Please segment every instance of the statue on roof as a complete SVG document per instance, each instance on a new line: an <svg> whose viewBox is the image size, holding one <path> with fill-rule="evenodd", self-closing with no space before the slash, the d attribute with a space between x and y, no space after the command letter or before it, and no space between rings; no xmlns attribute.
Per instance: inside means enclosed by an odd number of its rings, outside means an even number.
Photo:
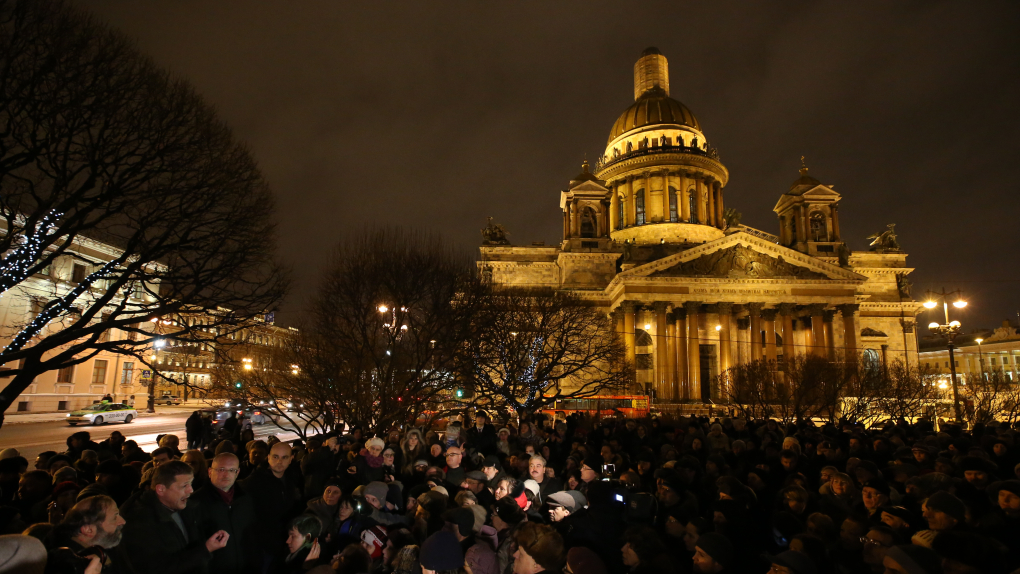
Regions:
<svg viewBox="0 0 1020 574"><path fill-rule="evenodd" d="M510 245L508 238L509 234L503 225L493 222L493 217L488 217L488 221L487 225L481 232L483 239L483 245Z"/></svg>
<svg viewBox="0 0 1020 574"><path fill-rule="evenodd" d="M734 208L730 207L724 209L723 216L727 228L739 226L742 218L742 214Z"/></svg>
<svg viewBox="0 0 1020 574"><path fill-rule="evenodd" d="M850 261L851 251L845 243L841 243L837 248L837 252L838 262L841 267L846 268L850 266Z"/></svg>
<svg viewBox="0 0 1020 574"><path fill-rule="evenodd" d="M875 233L867 237L870 242L871 251L883 252L890 251L899 251L900 249L895 231L895 224L887 224L887 230Z"/></svg>

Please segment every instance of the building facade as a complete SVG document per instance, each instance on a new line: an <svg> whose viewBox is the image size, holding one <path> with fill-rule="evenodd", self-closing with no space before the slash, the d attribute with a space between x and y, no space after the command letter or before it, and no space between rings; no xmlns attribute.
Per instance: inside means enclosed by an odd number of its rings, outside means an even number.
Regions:
<svg viewBox="0 0 1020 574"><path fill-rule="evenodd" d="M1002 371L1006 378L1015 382L1020 380L1020 334L1008 321L1004 321L1001 326L993 331L980 331L973 333L960 335L955 339L954 358L958 382L965 383L967 378L982 375L986 378L993 372ZM943 376L945 381L949 381L950 373L949 354L945 339L931 338L921 339L919 354L920 364L931 368Z"/></svg>
<svg viewBox="0 0 1020 574"><path fill-rule="evenodd" d="M899 248L893 228L870 237L870 251L850 251L841 234L839 216L840 193L810 175L805 165L788 191L776 194L777 235L738 224L740 215L724 206L729 173L691 110L670 96L668 64L664 55L650 47L634 66L634 101L613 123L605 150L593 169L587 163L559 196L564 238L558 246L513 246L492 226L485 231L478 264L483 275L496 284L565 289L605 309L622 335L642 389L665 401L719 402L726 399L712 381L735 365L762 358L778 361L796 354L813 354L834 359L859 354L870 361L917 363L915 317L921 307L910 295L906 254Z"/></svg>

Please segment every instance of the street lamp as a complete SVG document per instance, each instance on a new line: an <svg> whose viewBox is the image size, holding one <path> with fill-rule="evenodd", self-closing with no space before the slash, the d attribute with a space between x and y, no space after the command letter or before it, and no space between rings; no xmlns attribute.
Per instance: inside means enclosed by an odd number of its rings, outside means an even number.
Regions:
<svg viewBox="0 0 1020 574"><path fill-rule="evenodd" d="M976 338L975 341L978 345L979 349L979 365L980 377L983 381L985 377L984 374L984 368L983 359L982 346L983 338Z"/></svg>
<svg viewBox="0 0 1020 574"><path fill-rule="evenodd" d="M243 368L245 370L252 370L253 366L252 365L252 359L250 358L242 358Z"/></svg>
<svg viewBox="0 0 1020 574"><path fill-rule="evenodd" d="M922 305L928 309L934 309L937 305L937 299L941 299L943 304L945 323L932 322L928 326L930 330L942 336L946 337L953 393L954 411L957 422L962 422L963 418L960 403L954 353L954 345L955 337L961 333L961 323L957 321L950 321L948 312L949 298L955 295L953 306L959 309L966 307L967 302L963 300L961 290L946 293L944 287L940 293L930 291L926 292L926 300Z"/></svg>

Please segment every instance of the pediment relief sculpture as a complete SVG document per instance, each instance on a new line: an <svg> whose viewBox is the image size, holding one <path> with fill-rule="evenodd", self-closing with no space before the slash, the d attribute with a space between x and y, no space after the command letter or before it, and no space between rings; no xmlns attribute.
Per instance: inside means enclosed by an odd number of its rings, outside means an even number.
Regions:
<svg viewBox="0 0 1020 574"><path fill-rule="evenodd" d="M827 275L785 261L782 256L776 257L756 251L742 245L735 245L728 248L717 251L654 273L652 277L704 276L713 277L742 278L754 278L767 279L774 278L827 279Z"/></svg>

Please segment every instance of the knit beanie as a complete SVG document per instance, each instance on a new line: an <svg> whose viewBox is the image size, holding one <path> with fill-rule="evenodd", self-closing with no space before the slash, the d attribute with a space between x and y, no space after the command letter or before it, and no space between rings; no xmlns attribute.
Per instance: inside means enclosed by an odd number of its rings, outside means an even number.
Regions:
<svg viewBox="0 0 1020 574"><path fill-rule="evenodd" d="M388 536L385 528L378 525L362 531L361 538L363 542L372 547L371 557L374 559L382 556L383 550L388 540Z"/></svg>
<svg viewBox="0 0 1020 574"><path fill-rule="evenodd" d="M371 495L378 499L380 503L385 503L389 489L385 483L378 481L373 481L366 484L363 493L366 495Z"/></svg>

